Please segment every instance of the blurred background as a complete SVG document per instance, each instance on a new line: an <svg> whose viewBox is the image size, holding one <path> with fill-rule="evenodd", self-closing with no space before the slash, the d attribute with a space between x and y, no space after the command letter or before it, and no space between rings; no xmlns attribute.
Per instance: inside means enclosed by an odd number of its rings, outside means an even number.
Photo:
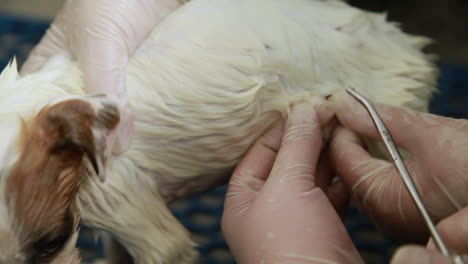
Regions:
<svg viewBox="0 0 468 264"><path fill-rule="evenodd" d="M464 0L349 0L348 3L368 10L388 13L389 20L399 22L405 32L416 34L421 34L437 40L427 51L440 55L440 62L468 65L468 36L467 32L468 20L468 1Z"/></svg>
<svg viewBox="0 0 468 264"><path fill-rule="evenodd" d="M468 118L468 1L464 0L348 0L350 4L372 11L387 12L390 20L400 23L403 30L409 33L425 35L435 39L434 44L427 48L427 52L439 55L438 65L441 71L439 82L440 92L435 95L431 103L431 112L442 115L461 118ZM12 57L16 56L20 64L26 59L27 55L44 33L64 0L0 0L0 70L4 67ZM203 257L199 262L203 264L221 264L234 263L220 231L220 223L225 185L205 194L177 201L171 206L174 213L193 234L195 239L200 244L199 249ZM370 220L362 215L351 205L344 221L361 254L368 264L388 263L391 255L398 244L383 236L376 231ZM101 242L94 236L92 231L84 227L78 244L82 251L83 260L88 264L103 257Z"/></svg>

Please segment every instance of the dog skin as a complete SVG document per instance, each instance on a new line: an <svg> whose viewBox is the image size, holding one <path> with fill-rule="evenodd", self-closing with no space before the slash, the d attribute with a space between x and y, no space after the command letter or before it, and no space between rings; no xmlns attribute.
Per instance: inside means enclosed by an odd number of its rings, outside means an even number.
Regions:
<svg viewBox="0 0 468 264"><path fill-rule="evenodd" d="M75 247L80 220L87 225L104 231L111 236L108 240L127 255L112 263L158 264L193 263L198 257L189 233L167 208L169 202L193 193L203 191L224 181L252 143L268 129L289 115L291 105L297 102L308 102L312 107L325 106L332 113L338 107L333 100L350 84L374 101L405 106L424 111L436 83L436 70L430 59L421 52L428 39L404 34L381 15L363 12L338 1L276 0L194 0L181 7L155 28L129 61L127 76L128 96L135 113L135 135L129 149L120 155L110 154L108 138L119 121L119 106L104 95L84 95L81 72L75 61L61 53L52 57L39 71L19 78L14 61L0 74L0 260L0 264L79 263L78 251ZM260 16L251 6L263 7L264 15Z"/></svg>

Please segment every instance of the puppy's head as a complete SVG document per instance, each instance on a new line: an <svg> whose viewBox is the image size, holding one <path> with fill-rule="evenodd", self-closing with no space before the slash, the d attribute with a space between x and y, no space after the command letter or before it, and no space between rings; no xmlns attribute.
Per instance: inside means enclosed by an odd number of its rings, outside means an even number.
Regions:
<svg viewBox="0 0 468 264"><path fill-rule="evenodd" d="M119 121L118 108L104 98L97 95L65 100L45 106L27 120L18 117L0 118L1 137L0 150L0 264L79 263L75 247L78 216L73 207L74 198L82 181L88 176L103 173L105 161L106 137Z"/></svg>

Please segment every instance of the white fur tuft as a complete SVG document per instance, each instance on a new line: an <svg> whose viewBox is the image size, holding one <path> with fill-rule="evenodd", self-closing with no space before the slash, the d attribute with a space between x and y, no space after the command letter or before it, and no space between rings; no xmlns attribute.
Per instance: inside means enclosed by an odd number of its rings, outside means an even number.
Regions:
<svg viewBox="0 0 468 264"><path fill-rule="evenodd" d="M5 88L3 89L7 89L7 87L11 87L15 83L19 76L17 68L17 64L16 57L14 57L10 62L3 70L0 75L0 88L3 87Z"/></svg>
<svg viewBox="0 0 468 264"><path fill-rule="evenodd" d="M40 71L23 77L19 78L15 59L4 69L0 76L0 105L9 107L0 107L0 118L14 115L26 118L35 112L40 107L58 97L70 95L83 94L81 74L75 63L70 63L70 61L64 57L60 56L55 56L51 59L54 63L50 63Z"/></svg>

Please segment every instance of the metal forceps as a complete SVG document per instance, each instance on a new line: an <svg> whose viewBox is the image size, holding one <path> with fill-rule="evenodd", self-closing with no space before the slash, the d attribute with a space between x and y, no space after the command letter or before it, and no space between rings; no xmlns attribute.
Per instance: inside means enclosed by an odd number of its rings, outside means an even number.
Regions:
<svg viewBox="0 0 468 264"><path fill-rule="evenodd" d="M373 106L367 99L352 88L347 88L346 91L364 106L370 115L388 151L391 156L396 167L405 185L430 231L432 237L435 243L441 252L443 254L449 258L452 264L465 264L461 256L450 252L447 246L444 242L436 228L425 206L410 174L389 131Z"/></svg>

